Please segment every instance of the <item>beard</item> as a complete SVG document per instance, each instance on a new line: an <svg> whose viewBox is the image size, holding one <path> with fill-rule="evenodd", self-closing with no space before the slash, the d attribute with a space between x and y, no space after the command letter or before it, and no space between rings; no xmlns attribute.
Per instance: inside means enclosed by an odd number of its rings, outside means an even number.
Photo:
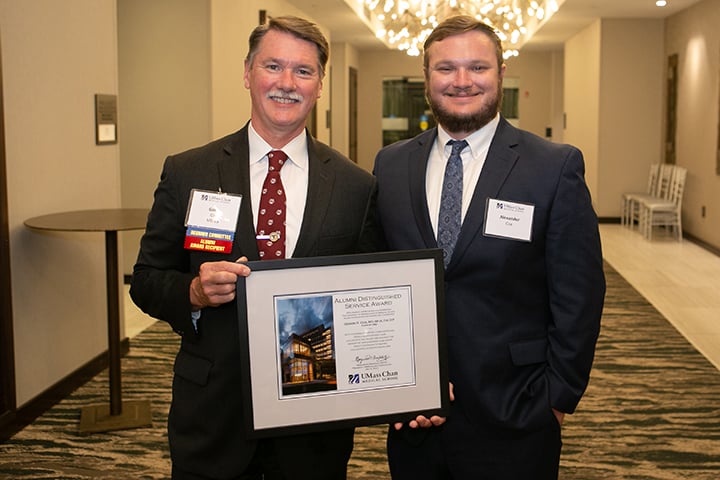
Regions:
<svg viewBox="0 0 720 480"><path fill-rule="evenodd" d="M500 82L494 95L489 94L479 110L473 113L464 115L458 115L447 110L429 94L426 88L426 97L436 121L440 125L448 132L457 133L461 132L470 133L477 131L494 119L499 110L502 100L502 82Z"/></svg>

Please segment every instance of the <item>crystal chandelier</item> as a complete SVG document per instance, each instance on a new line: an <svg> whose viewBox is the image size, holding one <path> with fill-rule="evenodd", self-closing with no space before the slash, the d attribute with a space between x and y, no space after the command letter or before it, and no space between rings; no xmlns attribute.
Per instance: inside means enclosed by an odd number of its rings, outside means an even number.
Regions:
<svg viewBox="0 0 720 480"><path fill-rule="evenodd" d="M448 17L456 15L469 15L494 27L503 42L506 58L517 55L520 47L544 22L558 10L559 6L564 0L357 0L363 2L362 12L376 32L376 36L389 46L404 51L409 55L416 56L420 54L424 41L435 26Z"/></svg>

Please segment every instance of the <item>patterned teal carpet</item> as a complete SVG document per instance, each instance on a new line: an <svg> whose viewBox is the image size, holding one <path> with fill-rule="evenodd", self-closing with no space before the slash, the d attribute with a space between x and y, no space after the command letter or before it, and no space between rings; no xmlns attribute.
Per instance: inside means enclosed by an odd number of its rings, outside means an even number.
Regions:
<svg viewBox="0 0 720 480"><path fill-rule="evenodd" d="M606 265L608 291L601 335L590 385L576 413L566 418L560 478L564 480L677 480L720 480L720 372L695 350L668 322L613 270ZM130 353L123 361L123 396L125 400L144 399L152 402L153 427L83 436L77 433L80 407L107 402L107 373L99 375L42 416L33 424L0 446L0 479L168 479L169 462L165 424L169 404L172 364L178 341L165 323L158 322L133 340ZM386 425L357 429L355 448L349 467L349 479L380 480L389 478L384 450Z"/></svg>

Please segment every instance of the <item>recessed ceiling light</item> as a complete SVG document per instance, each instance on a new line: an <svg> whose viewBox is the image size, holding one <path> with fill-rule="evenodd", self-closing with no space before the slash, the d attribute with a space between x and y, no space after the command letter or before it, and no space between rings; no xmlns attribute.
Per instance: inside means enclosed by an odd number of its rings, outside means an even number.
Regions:
<svg viewBox="0 0 720 480"><path fill-rule="evenodd" d="M667 5L667 1L665 0L658 0L655 2L657 7L663 7Z"/></svg>

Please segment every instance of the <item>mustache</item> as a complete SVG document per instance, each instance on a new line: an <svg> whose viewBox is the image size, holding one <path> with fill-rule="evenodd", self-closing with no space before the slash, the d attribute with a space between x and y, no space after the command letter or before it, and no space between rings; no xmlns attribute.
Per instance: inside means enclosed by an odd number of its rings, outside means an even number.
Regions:
<svg viewBox="0 0 720 480"><path fill-rule="evenodd" d="M444 108L442 104L430 95L426 88L426 99L438 124L442 125L447 130L453 132L473 132L478 130L491 121L500 110L502 103L502 87L500 86L495 95L488 98L486 102L475 112L465 115L450 111Z"/></svg>
<svg viewBox="0 0 720 480"><path fill-rule="evenodd" d="M296 92L287 92L280 90L272 90L267 93L266 97L275 100L287 100L295 102L300 102L304 101L304 97Z"/></svg>
<svg viewBox="0 0 720 480"><path fill-rule="evenodd" d="M471 87L465 88L459 88L453 87L446 92L446 95L451 96L474 96L479 94L486 93L484 91L476 90Z"/></svg>

